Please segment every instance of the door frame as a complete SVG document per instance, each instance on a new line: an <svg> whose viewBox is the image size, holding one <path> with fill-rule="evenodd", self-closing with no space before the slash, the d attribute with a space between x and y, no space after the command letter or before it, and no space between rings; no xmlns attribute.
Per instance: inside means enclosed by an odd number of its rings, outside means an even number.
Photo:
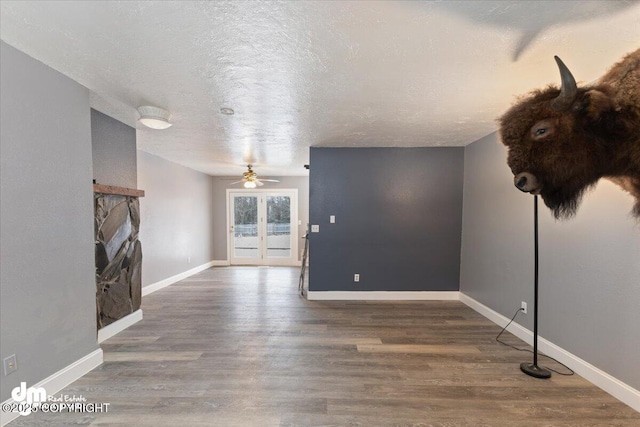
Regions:
<svg viewBox="0 0 640 427"><path fill-rule="evenodd" d="M299 208L298 203L298 189L286 188L258 189L244 189L242 188L234 189L226 188L226 233L227 259L230 265L242 265L297 266L299 261L298 244L298 212ZM292 257L283 259L262 257L260 263L240 264L233 264L232 259L233 241L231 227L231 213L232 205L231 200L232 194L241 194L243 193L257 195L265 201L267 196L289 196L291 199L291 247ZM266 217L265 221L259 225L259 236L262 232L266 238ZM266 244L265 240L260 251L263 255L267 253L266 249L263 249ZM260 216L260 203L258 209ZM266 206L262 209L266 209Z"/></svg>

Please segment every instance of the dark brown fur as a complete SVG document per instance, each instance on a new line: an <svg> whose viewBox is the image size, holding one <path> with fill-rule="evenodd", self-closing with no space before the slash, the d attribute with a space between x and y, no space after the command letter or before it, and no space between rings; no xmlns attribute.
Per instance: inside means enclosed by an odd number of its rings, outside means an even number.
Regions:
<svg viewBox="0 0 640 427"><path fill-rule="evenodd" d="M567 111L559 112L552 109L549 103L558 96L560 90L552 86L536 91L521 99L499 119L501 140L509 148L508 164L515 175L525 172L533 174L540 184L539 192L545 203L553 212L556 218L567 218L574 215L584 193L602 178L610 178L637 198L633 213L640 221L640 49L626 56L593 86L579 89L577 98ZM544 127L543 134L535 135L536 130Z"/></svg>

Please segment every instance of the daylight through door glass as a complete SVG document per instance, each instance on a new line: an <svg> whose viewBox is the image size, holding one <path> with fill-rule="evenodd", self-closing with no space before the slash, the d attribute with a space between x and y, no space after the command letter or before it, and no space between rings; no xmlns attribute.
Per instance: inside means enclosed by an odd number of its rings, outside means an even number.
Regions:
<svg viewBox="0 0 640 427"><path fill-rule="evenodd" d="M234 255L238 258L259 258L258 233L258 198L255 196L234 196Z"/></svg>
<svg viewBox="0 0 640 427"><path fill-rule="evenodd" d="M272 258L287 258L291 257L291 199L287 196L267 196L266 200L267 206L267 257Z"/></svg>

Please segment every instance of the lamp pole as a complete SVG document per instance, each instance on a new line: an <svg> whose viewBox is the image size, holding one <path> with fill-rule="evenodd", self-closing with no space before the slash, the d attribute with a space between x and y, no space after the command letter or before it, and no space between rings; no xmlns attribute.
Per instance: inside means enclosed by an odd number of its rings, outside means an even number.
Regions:
<svg viewBox="0 0 640 427"><path fill-rule="evenodd" d="M539 271L539 255L538 232L538 195L534 195L534 200L534 324L533 347L533 364L521 363L520 368L522 372L535 378L546 379L551 377L551 372L544 368L538 367L538 293Z"/></svg>

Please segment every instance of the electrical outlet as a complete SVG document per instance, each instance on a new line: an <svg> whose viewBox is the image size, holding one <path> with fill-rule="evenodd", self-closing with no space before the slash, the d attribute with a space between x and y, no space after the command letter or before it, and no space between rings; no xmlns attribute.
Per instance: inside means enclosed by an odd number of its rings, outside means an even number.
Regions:
<svg viewBox="0 0 640 427"><path fill-rule="evenodd" d="M6 376L16 371L17 371L17 364L16 355L14 354L7 357L3 360L4 375Z"/></svg>
<svg viewBox="0 0 640 427"><path fill-rule="evenodd" d="M312 225L311 228L311 232L314 233L318 233L319 231L319 225Z"/></svg>
<svg viewBox="0 0 640 427"><path fill-rule="evenodd" d="M527 314L527 303L524 301L522 301L521 304L521 308L524 314Z"/></svg>
<svg viewBox="0 0 640 427"><path fill-rule="evenodd" d="M354 274L354 282L359 282L360 280L360 274L356 274L358 273Z"/></svg>

